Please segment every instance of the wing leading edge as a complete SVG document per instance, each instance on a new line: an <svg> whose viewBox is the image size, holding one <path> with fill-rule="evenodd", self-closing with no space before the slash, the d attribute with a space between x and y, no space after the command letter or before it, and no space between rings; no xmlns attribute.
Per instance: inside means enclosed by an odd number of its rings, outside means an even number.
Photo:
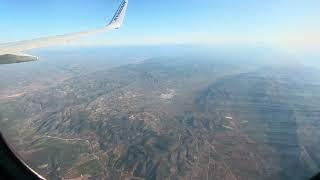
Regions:
<svg viewBox="0 0 320 180"><path fill-rule="evenodd" d="M63 44L82 37L93 35L101 33L106 32L113 29L118 29L122 26L126 12L128 4L128 0L123 0L109 24L102 28L88 31L72 33L68 34L49 37L23 41L15 42L10 43L0 44L0 64L10 64L7 62L18 63L20 60L14 61L6 61L7 55L13 55L9 57L25 57L23 58L17 58L20 59L24 59L23 63L24 62L33 60L37 60L37 57L29 55L23 54L21 53L28 50L46 47L53 45ZM29 58L31 60L25 60Z"/></svg>

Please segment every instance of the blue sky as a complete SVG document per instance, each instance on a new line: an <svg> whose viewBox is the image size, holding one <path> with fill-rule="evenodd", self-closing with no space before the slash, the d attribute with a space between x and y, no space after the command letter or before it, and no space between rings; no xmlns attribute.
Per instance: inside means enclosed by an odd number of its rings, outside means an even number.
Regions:
<svg viewBox="0 0 320 180"><path fill-rule="evenodd" d="M320 0L158 0L130 0L124 27L119 30L74 42L74 44L88 44L92 45L107 44L133 44L194 43L262 43L283 47L312 48L320 44L319 32ZM61 34L101 27L109 21L121 0L30 0L26 1L18 0L1 0L0 15L1 27L0 42L14 41Z"/></svg>

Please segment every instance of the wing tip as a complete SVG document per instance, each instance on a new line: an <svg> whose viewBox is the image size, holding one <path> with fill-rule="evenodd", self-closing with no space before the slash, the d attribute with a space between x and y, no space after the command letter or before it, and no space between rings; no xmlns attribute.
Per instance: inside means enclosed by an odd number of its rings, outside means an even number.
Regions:
<svg viewBox="0 0 320 180"><path fill-rule="evenodd" d="M120 5L115 14L108 25L108 26L112 26L116 29L118 29L122 26L126 12L128 4L128 0L123 0Z"/></svg>

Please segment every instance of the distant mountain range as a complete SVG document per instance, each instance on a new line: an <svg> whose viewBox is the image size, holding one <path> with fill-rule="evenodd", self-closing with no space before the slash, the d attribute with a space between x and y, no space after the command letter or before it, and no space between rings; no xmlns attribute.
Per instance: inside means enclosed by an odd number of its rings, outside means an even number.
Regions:
<svg viewBox="0 0 320 180"><path fill-rule="evenodd" d="M304 179L310 177L320 169L320 134L318 130L320 126L320 95L320 71L297 64L268 65L264 63L251 64L224 59L189 56L185 58L157 58L72 77L46 89L30 92L18 97L0 100L1 129L13 143L23 158L35 169L50 179L86 177L97 179L191 179L255 179Z"/></svg>

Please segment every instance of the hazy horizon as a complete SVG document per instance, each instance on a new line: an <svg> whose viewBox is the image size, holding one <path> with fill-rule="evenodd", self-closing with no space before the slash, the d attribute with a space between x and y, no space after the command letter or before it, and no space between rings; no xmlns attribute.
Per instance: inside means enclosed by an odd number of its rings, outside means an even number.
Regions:
<svg viewBox="0 0 320 180"><path fill-rule="evenodd" d="M208 0L196 1L171 1L167 0L154 2L144 0L140 1L130 0L124 26L119 30L72 42L73 45L97 46L102 45L117 45L121 46L132 45L198 44L218 45L223 44L259 44L292 52L315 52L319 50L320 36L319 37L320 26L318 22L320 1L314 0L284 0L278 1L274 0L261 2L252 0L240 1L212 1ZM8 42L62 34L97 28L106 25L121 0L69 1L36 1L20 2L9 0L4 0L0 8L0 19L3 25L0 42Z"/></svg>

